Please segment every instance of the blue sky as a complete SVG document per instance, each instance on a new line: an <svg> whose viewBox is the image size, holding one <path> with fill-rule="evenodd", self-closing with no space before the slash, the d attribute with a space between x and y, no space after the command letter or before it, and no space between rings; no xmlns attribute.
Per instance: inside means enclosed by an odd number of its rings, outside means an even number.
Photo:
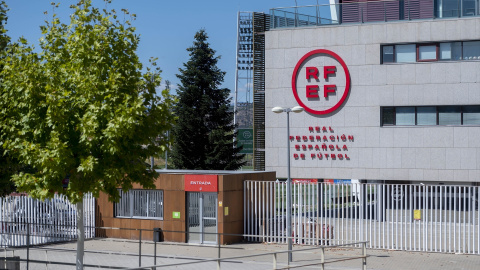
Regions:
<svg viewBox="0 0 480 270"><path fill-rule="evenodd" d="M137 15L137 19L133 23L141 37L138 53L142 62L147 65L149 57L158 57L158 63L162 70L162 79L171 81L174 88L179 81L175 75L184 62L188 61L188 53L186 49L192 45L194 34L203 27L208 34L211 47L221 56L219 66L223 71L227 72L223 86L229 88L233 93L235 84L235 60L237 17L238 11L252 11L268 13L270 8L295 6L295 0L208 0L204 1L194 0L114 0L109 6L119 11L124 8ZM52 7L50 3L54 0L5 0L9 8L7 27L8 34L15 40L23 36L38 49L38 41L41 36L39 27L44 24L44 20L51 20ZM70 5L77 2L74 0L56 1L61 3L60 7L55 11L64 23L69 23ZM298 0L298 5L316 4L316 1ZM93 0L94 5L103 8L106 4L101 0ZM47 16L43 13L47 11Z"/></svg>

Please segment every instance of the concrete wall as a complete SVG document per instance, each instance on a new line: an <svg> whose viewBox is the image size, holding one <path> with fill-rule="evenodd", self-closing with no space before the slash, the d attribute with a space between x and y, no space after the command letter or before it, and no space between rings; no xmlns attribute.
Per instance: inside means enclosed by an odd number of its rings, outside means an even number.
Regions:
<svg viewBox="0 0 480 270"><path fill-rule="evenodd" d="M310 153L324 152L315 150L299 151L295 149L296 140L291 142L292 160L292 178L305 178L368 179L387 180L479 182L480 176L480 127L454 126L444 126L380 127L380 106L463 105L480 104L480 60L462 61L380 64L380 44L473 40L480 40L480 17L443 20L427 20L318 27L313 28L279 29L266 32L266 170L276 170L279 177L286 177L286 114L277 114L270 112L273 106L292 107L298 105L291 90L291 81L294 67L303 55L315 49L327 49L336 53L345 61L351 75L351 89L346 105L329 116L320 116L307 113L290 114L291 135L317 135L317 131L309 132L308 126L332 127L335 135L349 134L354 135L354 142L347 142L349 160L311 158ZM293 153L305 153L305 158L293 159Z"/></svg>

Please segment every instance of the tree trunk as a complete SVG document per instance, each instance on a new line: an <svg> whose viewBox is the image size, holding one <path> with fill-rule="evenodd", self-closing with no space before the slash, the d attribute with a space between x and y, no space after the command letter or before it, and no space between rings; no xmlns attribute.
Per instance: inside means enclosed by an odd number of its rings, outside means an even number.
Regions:
<svg viewBox="0 0 480 270"><path fill-rule="evenodd" d="M85 231L84 224L84 214L83 197L82 200L76 203L76 208L77 230L77 247L76 266L76 270L83 270L84 244Z"/></svg>

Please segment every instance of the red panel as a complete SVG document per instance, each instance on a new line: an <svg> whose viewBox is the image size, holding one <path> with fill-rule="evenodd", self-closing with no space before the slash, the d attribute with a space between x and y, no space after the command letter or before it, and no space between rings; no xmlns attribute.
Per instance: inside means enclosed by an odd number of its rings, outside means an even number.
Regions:
<svg viewBox="0 0 480 270"><path fill-rule="evenodd" d="M318 179L292 179L292 182L295 183L317 183L318 181Z"/></svg>
<svg viewBox="0 0 480 270"><path fill-rule="evenodd" d="M218 176L216 175L185 175L184 181L185 185L185 191L204 192L217 192L218 190Z"/></svg>

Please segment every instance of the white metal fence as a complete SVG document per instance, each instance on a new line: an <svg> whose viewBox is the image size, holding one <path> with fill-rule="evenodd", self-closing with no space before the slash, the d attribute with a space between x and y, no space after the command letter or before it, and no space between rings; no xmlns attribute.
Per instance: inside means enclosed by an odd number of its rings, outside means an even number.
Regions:
<svg viewBox="0 0 480 270"><path fill-rule="evenodd" d="M292 183L292 230L295 243L307 244L342 244L351 242L368 241L368 248L437 252L480 254L480 238L479 187L469 186L379 184L366 184ZM246 237L248 241L286 242L286 183L279 182L245 181L244 208L244 234L257 236Z"/></svg>
<svg viewBox="0 0 480 270"><path fill-rule="evenodd" d="M0 247L10 247L42 244L61 241L66 241L76 239L76 209L75 205L71 204L65 196L56 194L53 199L43 201L32 198L22 194L14 194L6 197L0 198ZM91 194L87 194L84 198L84 215L85 235L86 239L95 237L95 200Z"/></svg>

